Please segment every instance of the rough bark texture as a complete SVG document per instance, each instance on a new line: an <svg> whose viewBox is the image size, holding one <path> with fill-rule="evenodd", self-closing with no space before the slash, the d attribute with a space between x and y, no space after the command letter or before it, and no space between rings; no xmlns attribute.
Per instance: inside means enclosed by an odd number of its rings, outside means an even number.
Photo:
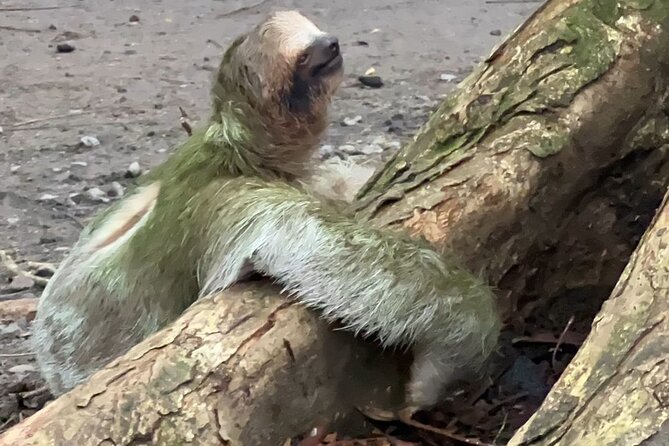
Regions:
<svg viewBox="0 0 669 446"><path fill-rule="evenodd" d="M451 248L467 259L472 268L485 272L492 283L498 283L508 272L526 261L526 256L555 241L559 231L582 196L600 187L609 170L636 151L664 150L666 134L666 118L663 109L666 94L667 22L666 1L569 0L548 2L487 59L430 118L413 143L400 152L361 190L359 212L382 224L405 228L441 246ZM649 146L633 144L632 137L650 131L661 139Z"/></svg>
<svg viewBox="0 0 669 446"><path fill-rule="evenodd" d="M658 203L657 192L666 185L668 123L663 107L667 88L665 59L669 51L666 1L655 0L566 0L549 2L488 58L434 114L413 142L376 175L360 195L357 210L375 222L425 236L438 247L453 249L501 290L501 302L512 305L528 287L538 260L565 237L573 242L553 265L560 268L591 234L571 229L586 223L574 211L589 208L592 215L601 215L599 207L590 210L587 197L602 205L612 173L623 170L619 183L629 185L629 193L616 195L616 200L630 199L628 214L644 215ZM187 443L244 445L279 444L288 436L309 429L319 416L340 419L350 430L354 404L370 402L385 405L400 392L398 375L391 361L376 358L377 351L343 333L332 333L309 312L286 302L271 288L251 284L199 302L174 324L145 342L82 385L0 437L0 445L58 444L96 445L181 444ZM575 272L565 272L559 283L596 283L583 262ZM584 256L602 269L601 276L613 281L618 264L607 265L602 250ZM628 216L603 210L612 220L601 225L610 229ZM642 181L629 180L642 168ZM626 240L620 252L629 252L631 242Z"/></svg>
<svg viewBox="0 0 669 446"><path fill-rule="evenodd" d="M584 445L654 445L667 444L667 426L669 422L669 212L668 195L662 205L654 222L630 260L611 296L594 322L590 335L538 411L512 439L509 445Z"/></svg>

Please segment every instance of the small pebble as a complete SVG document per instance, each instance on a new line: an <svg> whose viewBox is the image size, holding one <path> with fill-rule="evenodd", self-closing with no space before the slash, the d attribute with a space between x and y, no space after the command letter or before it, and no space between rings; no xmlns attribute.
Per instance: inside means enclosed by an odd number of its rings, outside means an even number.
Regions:
<svg viewBox="0 0 669 446"><path fill-rule="evenodd" d="M10 167L10 171L11 173L15 173L19 170L21 166L19 165L11 165Z"/></svg>
<svg viewBox="0 0 669 446"><path fill-rule="evenodd" d="M0 135L3 135L4 133L4 131L1 125L0 128Z"/></svg>
<svg viewBox="0 0 669 446"><path fill-rule="evenodd" d="M74 51L75 49L76 48L72 45L68 43L61 43L56 46L58 54L59 53L70 53Z"/></svg>
<svg viewBox="0 0 669 446"><path fill-rule="evenodd" d="M331 156L334 152L335 149L333 145L322 145L319 150L320 154L327 157L327 156Z"/></svg>
<svg viewBox="0 0 669 446"><path fill-rule="evenodd" d="M490 31L490 35L495 36L501 36L502 33L501 30L497 29Z"/></svg>
<svg viewBox="0 0 669 446"><path fill-rule="evenodd" d="M393 150L395 151L400 149L402 145L401 146L401 142L397 141L392 141L390 142L389 142L386 148L386 149Z"/></svg>
<svg viewBox="0 0 669 446"><path fill-rule="evenodd" d="M74 166L84 167L88 166L88 163L84 161L75 161L71 162L71 165Z"/></svg>
<svg viewBox="0 0 669 446"><path fill-rule="evenodd" d="M384 84L380 76L372 75L364 75L358 77L359 82L364 85L371 88L381 88Z"/></svg>
<svg viewBox="0 0 669 446"><path fill-rule="evenodd" d="M362 121L362 116L358 115L352 118L350 117L343 118L345 119L342 121L342 125L345 126L352 126Z"/></svg>
<svg viewBox="0 0 669 446"><path fill-rule="evenodd" d="M48 278L53 276L54 272L53 270L49 268L44 266L40 266L35 270L34 275L39 277ZM53 242L56 242L55 238Z"/></svg>
<svg viewBox="0 0 669 446"><path fill-rule="evenodd" d="M124 193L124 189L122 185L115 181L110 184L110 187L108 191L108 195L112 197L122 197Z"/></svg>
<svg viewBox="0 0 669 446"><path fill-rule="evenodd" d="M76 206L76 205L81 203L83 197L82 194L78 193L74 192L76 193L70 193L68 196L67 200L67 204L70 206Z"/></svg>
<svg viewBox="0 0 669 446"><path fill-rule="evenodd" d="M108 197L107 199L107 194L99 188L95 187L88 189L86 192L87 197L93 201L99 202L103 202L105 203L109 201Z"/></svg>
<svg viewBox="0 0 669 446"><path fill-rule="evenodd" d="M441 81L450 82L454 81L456 79L456 75L448 73L443 73L440 75L440 79Z"/></svg>
<svg viewBox="0 0 669 446"><path fill-rule="evenodd" d="M127 169L126 173L126 177L135 178L141 175L142 171L139 162L135 161L131 163Z"/></svg>
<svg viewBox="0 0 669 446"><path fill-rule="evenodd" d="M129 17L129 22L132 23L136 23L140 21L140 19L138 15L137 15L134 14Z"/></svg>
<svg viewBox="0 0 669 446"><path fill-rule="evenodd" d="M377 144L368 144L364 146L363 147L361 151L361 152L367 155L369 155L383 152L383 148Z"/></svg>
<svg viewBox="0 0 669 446"><path fill-rule="evenodd" d="M92 147L100 145L100 142L96 137L92 136L82 136L80 140L81 144L82 144L87 147Z"/></svg>
<svg viewBox="0 0 669 446"><path fill-rule="evenodd" d="M344 145L340 145L338 148L339 151L345 153L349 154L353 153L357 153L359 152L356 148L355 146L348 144Z"/></svg>

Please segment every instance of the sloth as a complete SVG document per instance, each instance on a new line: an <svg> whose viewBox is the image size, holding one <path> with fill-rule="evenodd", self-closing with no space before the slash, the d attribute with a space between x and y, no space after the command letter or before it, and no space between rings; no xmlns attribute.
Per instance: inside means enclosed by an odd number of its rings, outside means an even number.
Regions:
<svg viewBox="0 0 669 446"><path fill-rule="evenodd" d="M480 372L498 340L500 324L492 291L452 256L438 253L423 241L361 221L304 185L313 172L313 155L327 126L327 108L343 77L343 60L338 41L295 10L271 14L253 29L234 40L223 56L212 86L212 112L206 123L179 146L166 161L141 177L135 189L93 219L47 285L39 303L34 328L34 343L40 369L54 396L66 392L155 331L172 322L199 297L223 290L254 272L268 276L283 286L288 296L356 334L375 337L386 348L412 348L413 359L406 403L422 409L438 403L451 383Z"/></svg>

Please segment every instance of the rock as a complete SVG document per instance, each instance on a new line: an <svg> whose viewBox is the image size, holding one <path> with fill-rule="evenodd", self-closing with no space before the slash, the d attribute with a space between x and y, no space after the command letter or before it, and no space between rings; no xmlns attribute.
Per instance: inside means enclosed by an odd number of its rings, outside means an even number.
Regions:
<svg viewBox="0 0 669 446"><path fill-rule="evenodd" d="M125 176L129 178L135 178L141 175L142 171L139 162L135 161L130 164L126 172Z"/></svg>
<svg viewBox="0 0 669 446"><path fill-rule="evenodd" d="M19 170L21 166L19 165L11 165L10 167L10 171L11 173L15 173Z"/></svg>
<svg viewBox="0 0 669 446"><path fill-rule="evenodd" d="M490 31L490 35L495 36L501 36L502 33L501 30L497 29Z"/></svg>
<svg viewBox="0 0 669 446"><path fill-rule="evenodd" d="M449 82L456 80L456 75L449 73L442 73L440 76L440 80L442 81Z"/></svg>
<svg viewBox="0 0 669 446"><path fill-rule="evenodd" d="M87 190L86 193L87 198L88 198L93 201L97 202L101 202L105 203L109 202L109 199L107 198L107 194L99 188L95 187L94 187Z"/></svg>
<svg viewBox="0 0 669 446"><path fill-rule="evenodd" d="M134 14L129 17L129 22L132 23L136 23L140 22L140 19L138 15Z"/></svg>
<svg viewBox="0 0 669 446"><path fill-rule="evenodd" d="M107 192L108 196L120 198L124 195L124 190L123 186L119 183L115 181L110 184L109 190Z"/></svg>
<svg viewBox="0 0 669 446"><path fill-rule="evenodd" d="M23 374L36 372L36 370L35 366L28 364L22 364L10 368L7 370L11 373L18 374Z"/></svg>
<svg viewBox="0 0 669 446"><path fill-rule="evenodd" d="M39 244L47 244L56 243L60 239L56 237L43 236L39 238Z"/></svg>
<svg viewBox="0 0 669 446"><path fill-rule="evenodd" d="M345 126L352 126L362 121L362 116L358 115L352 118L350 117L343 118L345 119L342 121L342 125Z"/></svg>
<svg viewBox="0 0 669 446"><path fill-rule="evenodd" d="M58 53L70 53L74 51L75 47L72 45L68 43L59 43L56 48Z"/></svg>
<svg viewBox="0 0 669 446"><path fill-rule="evenodd" d="M400 149L402 145L400 141L390 141L385 149L395 151Z"/></svg>
<svg viewBox="0 0 669 446"><path fill-rule="evenodd" d="M84 167L88 166L88 163L84 161L75 161L71 162L71 165L74 166Z"/></svg>
<svg viewBox="0 0 669 446"><path fill-rule="evenodd" d="M34 281L30 278L26 276L22 275L18 275L13 278L9 284L5 289L10 292L14 292L23 291L27 290L31 288L35 285Z"/></svg>
<svg viewBox="0 0 669 446"><path fill-rule="evenodd" d="M82 144L87 147L94 147L100 145L100 142L96 137L92 136L83 136L80 140L81 144Z"/></svg>
<svg viewBox="0 0 669 446"><path fill-rule="evenodd" d="M6 339L15 338L20 336L22 331L19 325L15 322L12 322L6 325L0 325L0 339Z"/></svg>
<svg viewBox="0 0 669 446"><path fill-rule="evenodd" d="M369 155L383 152L383 148L380 145L376 144L368 144L364 146L363 146L361 150L362 153Z"/></svg>
<svg viewBox="0 0 669 446"><path fill-rule="evenodd" d="M75 192L76 193L70 193L68 196L67 200L67 204L70 206L75 206L81 203L83 199L83 195Z"/></svg>
<svg viewBox="0 0 669 446"><path fill-rule="evenodd" d="M38 200L44 202L55 201L57 198L57 196L52 194L45 193L38 198Z"/></svg>
<svg viewBox="0 0 669 446"><path fill-rule="evenodd" d="M15 225L19 223L20 221L21 220L17 217L8 217L7 219L6 217L6 222L10 225Z"/></svg>
<svg viewBox="0 0 669 446"><path fill-rule="evenodd" d="M348 144L344 145L340 145L338 148L338 151L348 154L351 154L360 153L355 146Z"/></svg>
<svg viewBox="0 0 669 446"><path fill-rule="evenodd" d="M358 77L359 82L364 85L371 88L379 88L383 87L384 84L380 76L372 75L364 75Z"/></svg>
<svg viewBox="0 0 669 446"><path fill-rule="evenodd" d="M319 152L321 156L327 158L333 156L335 152L335 149L333 145L324 145L320 147Z"/></svg>

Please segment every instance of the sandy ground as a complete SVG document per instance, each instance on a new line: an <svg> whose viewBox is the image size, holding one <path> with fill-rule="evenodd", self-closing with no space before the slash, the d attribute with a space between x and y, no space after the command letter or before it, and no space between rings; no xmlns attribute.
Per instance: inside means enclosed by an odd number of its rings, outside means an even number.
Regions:
<svg viewBox="0 0 669 446"><path fill-rule="evenodd" d="M160 163L186 135L179 125L179 107L184 108L193 124L207 116L209 81L225 47L239 34L259 21L268 10L299 9L323 28L339 36L346 63L347 78L332 108L330 131L324 143L326 153L369 153L396 146L407 141L442 97L539 5L534 2L488 3L483 0L371 0L305 1L217 0L145 0L36 1L0 1L0 216L0 249L6 249L18 260L59 262L76 239L81 225L114 196L115 191L133 181L125 175L130 164L137 161L143 170ZM13 353L29 353L30 325L21 320L10 324L0 324L0 426L13 423L18 407L26 414L41 401L27 401L9 394L40 386L31 356L5 357ZM18 283L10 284L11 275L0 267L0 300L39 294L40 288ZM372 67L385 83L380 89L363 88L356 78ZM38 11L2 11L11 7L50 6L59 4L68 7ZM83 137L94 136L101 144L89 147L80 142ZM75 51L59 54L57 44L69 43ZM345 120L359 116L363 119L352 125L344 125Z"/></svg>

